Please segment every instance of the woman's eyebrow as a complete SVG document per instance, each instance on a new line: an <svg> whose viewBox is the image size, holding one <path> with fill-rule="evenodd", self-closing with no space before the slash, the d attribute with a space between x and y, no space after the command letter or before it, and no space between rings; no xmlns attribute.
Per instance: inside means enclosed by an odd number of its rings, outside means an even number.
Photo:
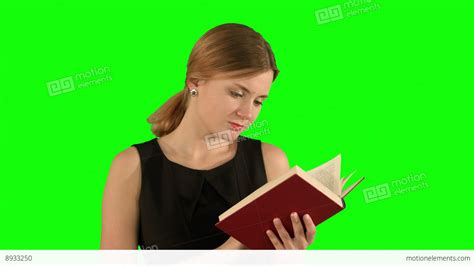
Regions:
<svg viewBox="0 0 474 266"><path fill-rule="evenodd" d="M250 91L244 86L238 83L235 83L233 84L237 86L248 93L250 93ZM264 98L268 98L268 95L262 95L258 97Z"/></svg>

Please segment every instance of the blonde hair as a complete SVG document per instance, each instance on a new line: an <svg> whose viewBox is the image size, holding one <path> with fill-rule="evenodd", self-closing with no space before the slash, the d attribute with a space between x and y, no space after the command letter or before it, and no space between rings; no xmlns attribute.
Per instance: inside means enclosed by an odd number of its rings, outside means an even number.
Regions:
<svg viewBox="0 0 474 266"><path fill-rule="evenodd" d="M196 81L199 80L208 80L218 74L224 74L231 78L241 78L260 74L269 70L274 70L273 80L275 80L279 72L271 47L260 34L251 28L241 24L229 23L217 26L208 31L197 41L192 50L188 60L186 77L184 89L179 92L170 98L147 119L148 123L152 124L152 131L156 136L161 137L166 135L175 130L180 123L188 106L190 96L187 90L186 80Z"/></svg>

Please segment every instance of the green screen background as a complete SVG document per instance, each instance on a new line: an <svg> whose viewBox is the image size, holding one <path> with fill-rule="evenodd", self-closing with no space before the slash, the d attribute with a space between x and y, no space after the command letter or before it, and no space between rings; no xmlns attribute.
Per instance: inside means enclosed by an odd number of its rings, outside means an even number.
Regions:
<svg viewBox="0 0 474 266"><path fill-rule="evenodd" d="M471 2L380 1L378 9L319 25L314 14L317 10L346 3L342 1L315 1L287 3L271 1L201 1L166 3L67 2L0 4L1 45L1 133L2 167L0 183L0 249L99 249L102 193L113 156L131 145L154 138L145 119L172 95L183 87L187 60L192 47L199 37L211 28L223 23L234 22L246 24L262 34L272 46L281 74L275 82L258 119L264 127L244 134L278 146L285 151L292 166L297 165L307 170L342 153L342 175L357 169L354 180L366 175L366 180L346 198L347 209L318 226L315 241L308 249L470 249L474 247L472 194L473 180L473 10ZM53 96L48 93L48 82L68 77L75 77L94 68L107 68L109 80L84 88L77 88L73 91ZM393 189L410 175L422 175L427 187L396 195ZM366 199L364 191L388 184L392 194L374 201ZM404 188L420 184L410 181ZM363 5L374 4L366 0Z"/></svg>

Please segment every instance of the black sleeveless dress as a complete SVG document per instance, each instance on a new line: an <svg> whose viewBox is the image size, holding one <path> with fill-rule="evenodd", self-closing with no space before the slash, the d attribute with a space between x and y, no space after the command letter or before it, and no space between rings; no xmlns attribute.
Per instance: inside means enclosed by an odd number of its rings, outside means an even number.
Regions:
<svg viewBox="0 0 474 266"><path fill-rule="evenodd" d="M140 154L142 180L139 201L139 228L138 243L141 249L215 249L225 242L230 236L219 230L215 225L218 221L218 216L267 182L261 148L260 140L239 136L237 143L237 151L234 158L215 168L208 170L200 170L192 169L168 160L162 151L156 138L139 144L134 144Z"/></svg>

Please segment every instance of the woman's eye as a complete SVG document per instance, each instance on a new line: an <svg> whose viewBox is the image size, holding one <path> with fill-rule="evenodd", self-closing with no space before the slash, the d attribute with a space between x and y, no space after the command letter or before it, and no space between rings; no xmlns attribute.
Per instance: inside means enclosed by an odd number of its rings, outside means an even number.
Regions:
<svg viewBox="0 0 474 266"><path fill-rule="evenodd" d="M239 97L243 97L245 95L236 92L234 91L230 91L231 96L235 98ZM254 104L258 106L262 106L263 104L263 102L258 101L254 101Z"/></svg>
<svg viewBox="0 0 474 266"><path fill-rule="evenodd" d="M233 91L231 91L231 95L235 97L242 97L244 96L240 94Z"/></svg>

